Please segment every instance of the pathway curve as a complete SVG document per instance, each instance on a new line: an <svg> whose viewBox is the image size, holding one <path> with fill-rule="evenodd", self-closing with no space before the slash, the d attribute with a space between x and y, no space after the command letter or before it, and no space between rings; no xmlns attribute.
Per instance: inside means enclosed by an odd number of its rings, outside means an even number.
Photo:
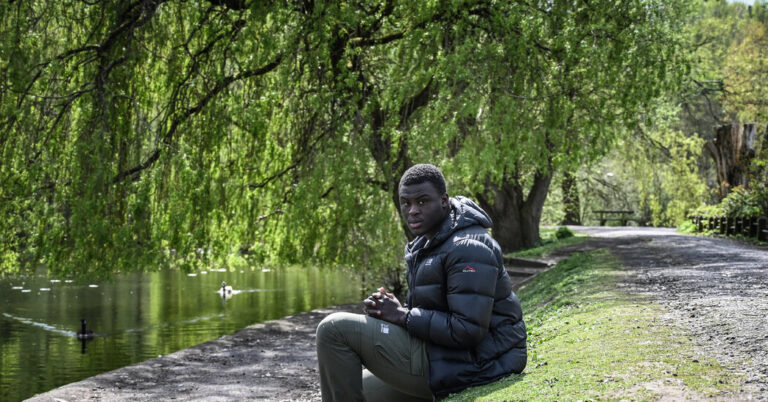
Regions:
<svg viewBox="0 0 768 402"><path fill-rule="evenodd" d="M612 254L621 260L629 274L622 287L631 292L649 296L668 308L667 319L688 330L694 342L705 354L713 356L734 372L744 375L746 380L744 400L750 397L768 401L768 293L768 247L752 245L729 239L682 235L671 229L620 227L570 227L575 231L595 237L584 246L588 248L609 248Z"/></svg>

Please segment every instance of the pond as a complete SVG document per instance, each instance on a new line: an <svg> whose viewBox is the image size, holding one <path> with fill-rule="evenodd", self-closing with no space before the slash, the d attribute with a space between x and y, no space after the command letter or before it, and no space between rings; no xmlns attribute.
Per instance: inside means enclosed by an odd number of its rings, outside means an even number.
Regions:
<svg viewBox="0 0 768 402"><path fill-rule="evenodd" d="M312 268L286 268L274 270L200 271L193 275L175 271L127 274L116 277L112 282L92 283L73 280L50 280L43 275L0 278L0 400L20 400L74 381L202 343L233 332L252 324L330 305L353 302L361 299L360 280L350 280L350 273ZM82 318L95 336L87 341L78 340L77 333L81 327ZM219 292L223 281L234 288L230 298L222 298Z"/></svg>

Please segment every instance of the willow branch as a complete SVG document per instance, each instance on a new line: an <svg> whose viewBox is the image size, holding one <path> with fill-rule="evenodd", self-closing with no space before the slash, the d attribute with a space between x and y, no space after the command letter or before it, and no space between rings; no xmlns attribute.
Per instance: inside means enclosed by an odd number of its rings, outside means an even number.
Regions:
<svg viewBox="0 0 768 402"><path fill-rule="evenodd" d="M275 69L281 62L283 56L277 56L275 60L259 68L242 72L235 75L226 77L217 83L215 87L208 92L195 106L185 111L172 121L171 125L161 141L161 145L166 147L170 146L180 126L188 120L189 118L203 110L208 103L220 93L233 83L253 77L263 75ZM162 149L158 147L141 163L131 168L118 173L113 180L113 183L118 183L150 167L158 160Z"/></svg>

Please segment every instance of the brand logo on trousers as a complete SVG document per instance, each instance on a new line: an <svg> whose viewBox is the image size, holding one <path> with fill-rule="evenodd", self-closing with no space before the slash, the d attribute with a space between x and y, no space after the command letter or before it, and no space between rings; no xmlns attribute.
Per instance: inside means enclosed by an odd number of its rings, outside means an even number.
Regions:
<svg viewBox="0 0 768 402"><path fill-rule="evenodd" d="M470 266L465 266L467 267L463 268L462 272L476 272L476 269Z"/></svg>

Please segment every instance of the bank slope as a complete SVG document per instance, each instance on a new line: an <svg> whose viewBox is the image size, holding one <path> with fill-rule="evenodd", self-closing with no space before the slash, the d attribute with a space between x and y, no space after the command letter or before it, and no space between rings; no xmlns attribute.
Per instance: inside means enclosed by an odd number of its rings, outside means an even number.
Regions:
<svg viewBox="0 0 768 402"><path fill-rule="evenodd" d="M731 394L737 390L741 380L712 359L697 353L691 340L684 331L663 319L664 309L649 299L624 292L617 286L624 272L620 263L604 250L572 255L519 290L529 331L529 364L524 372L485 386L472 388L446 399L450 401L479 400L575 400L598 399L647 400L662 397L677 399L700 399Z"/></svg>

